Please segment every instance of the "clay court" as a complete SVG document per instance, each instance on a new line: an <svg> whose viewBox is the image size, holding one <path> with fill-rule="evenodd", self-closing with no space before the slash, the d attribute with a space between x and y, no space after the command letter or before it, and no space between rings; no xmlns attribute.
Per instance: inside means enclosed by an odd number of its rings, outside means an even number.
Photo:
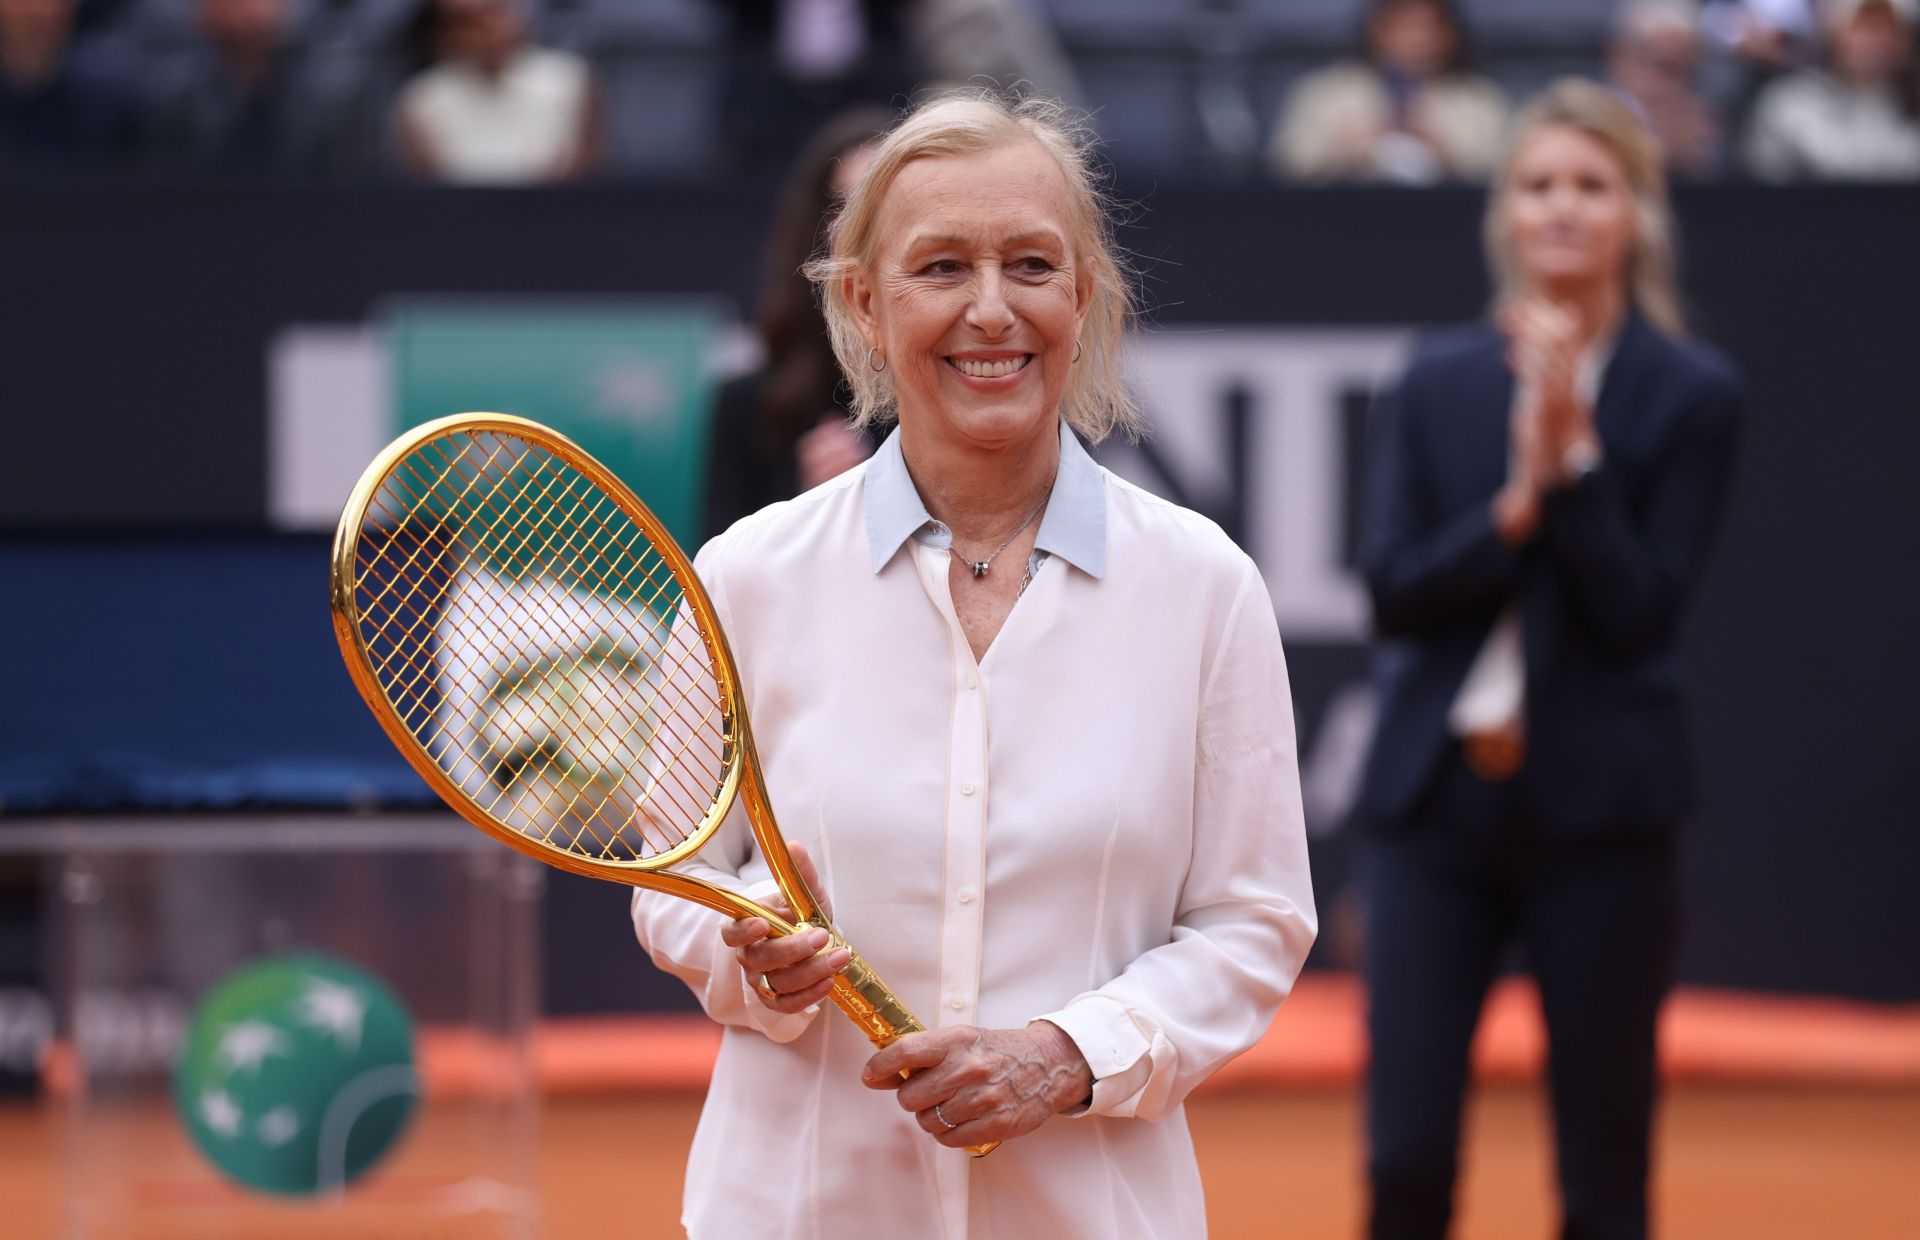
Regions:
<svg viewBox="0 0 1920 1240"><path fill-rule="evenodd" d="M522 1235L649 1238L676 1236L679 1186L713 1047L713 1030L695 1019L549 1021L534 1051L543 1097L528 1136L539 1205L514 1216L514 1202L464 1180L501 1115L474 1099L472 1057L453 1044L424 1042L430 1102L396 1157L331 1213L252 1198L214 1182L190 1149L164 1100L128 1106L96 1134L134 1174L105 1188L114 1221L98 1235L195 1239L317 1236ZM1655 1204L1658 1234L1690 1240L1904 1240L1920 1234L1920 1201L1911 1173L1920 1163L1920 1011L1685 992L1671 1006L1667 1030L1668 1093L1659 1128ZM1359 1235L1362 1204L1357 991L1344 977L1311 974L1267 1041L1204 1088L1189 1108L1216 1237L1341 1238ZM1483 1086L1469 1118L1458 1235L1469 1240L1536 1240L1554 1233L1549 1128L1537 1076L1540 1051L1529 990L1513 983L1495 995L1476 1052ZM14 1212L9 1235L61 1235L64 1143L60 1105L0 1109L0 1191Z"/></svg>

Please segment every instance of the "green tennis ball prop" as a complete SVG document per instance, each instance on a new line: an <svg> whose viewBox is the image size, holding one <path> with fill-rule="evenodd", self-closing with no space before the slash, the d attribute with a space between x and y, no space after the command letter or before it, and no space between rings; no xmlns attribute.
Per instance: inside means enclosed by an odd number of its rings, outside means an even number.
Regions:
<svg viewBox="0 0 1920 1240"><path fill-rule="evenodd" d="M397 1143L412 1116L418 1094L411 1023L403 1006L382 983L358 967L321 955L288 955L254 963L231 973L204 996L194 1012L173 1077L175 1109L196 1146L224 1176L249 1189L279 1195L300 1195L339 1190L377 1164Z"/></svg>

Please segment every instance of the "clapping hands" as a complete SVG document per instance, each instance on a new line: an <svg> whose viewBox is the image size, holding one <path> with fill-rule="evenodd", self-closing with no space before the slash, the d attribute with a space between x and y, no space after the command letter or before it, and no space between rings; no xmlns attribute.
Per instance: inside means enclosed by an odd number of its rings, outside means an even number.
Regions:
<svg viewBox="0 0 1920 1240"><path fill-rule="evenodd" d="M1493 520L1502 537L1515 546L1528 540L1538 526L1540 495L1566 481L1565 459L1576 444L1596 442L1591 403L1580 391L1580 367L1588 341L1575 314L1539 296L1519 296L1503 304L1497 319L1508 340L1507 359L1521 390L1511 418L1513 472L1493 503Z"/></svg>

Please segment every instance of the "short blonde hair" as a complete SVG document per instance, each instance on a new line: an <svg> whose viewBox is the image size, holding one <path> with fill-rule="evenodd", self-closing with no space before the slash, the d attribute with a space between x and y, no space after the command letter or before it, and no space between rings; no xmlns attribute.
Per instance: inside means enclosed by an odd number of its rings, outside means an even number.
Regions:
<svg viewBox="0 0 1920 1240"><path fill-rule="evenodd" d="M1077 262L1091 274L1091 294L1080 335L1080 358L1067 377L1061 413L1076 432L1095 444L1116 430L1138 439L1144 420L1124 381L1122 347L1136 310L1126 268L1113 239L1109 204L1091 158L1096 140L1085 117L1054 101L1031 97L1014 103L984 91L970 90L940 94L912 110L882 138L867 168L851 190L829 233L828 251L805 268L818 288L834 352L852 390L855 422L864 427L898 412L889 375L868 366L868 348L845 297L843 283L848 274L871 265L878 245L876 223L884 197L903 168L918 159L979 153L1022 141L1035 141L1056 160L1068 187Z"/></svg>
<svg viewBox="0 0 1920 1240"><path fill-rule="evenodd" d="M1483 238L1497 299L1515 293L1522 284L1508 224L1507 201L1518 156L1530 139L1548 127L1571 127L1595 139L1609 151L1620 167L1634 204L1635 238L1625 274L1628 295L1635 308L1668 336L1681 337L1686 331L1676 277L1676 235L1659 143L1630 105L1604 86L1579 78L1562 78L1528 103L1515 118L1484 217Z"/></svg>

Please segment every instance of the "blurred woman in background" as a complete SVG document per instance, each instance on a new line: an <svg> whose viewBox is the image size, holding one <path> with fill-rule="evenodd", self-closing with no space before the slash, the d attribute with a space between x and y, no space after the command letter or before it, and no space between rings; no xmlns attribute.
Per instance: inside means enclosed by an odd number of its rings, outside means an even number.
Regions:
<svg viewBox="0 0 1920 1240"><path fill-rule="evenodd" d="M823 249L828 227L843 197L865 167L879 136L893 123L894 114L878 107L850 110L833 119L808 143L783 189L768 240L756 327L766 354L760 367L725 384L717 396L712 421L705 504L706 534L719 534L739 518L818 485L866 459L876 443L869 432L853 428L846 405L847 394L814 289L802 268Z"/></svg>
<svg viewBox="0 0 1920 1240"><path fill-rule="evenodd" d="M1657 1015L1670 981L1677 932L1675 835L1690 810L1692 774L1676 640L1681 618L1703 575L1726 502L1742 401L1736 377L1721 355L1685 339L1673 274L1673 234L1657 144L1627 103L1596 83L1566 80L1524 109L1486 213L1485 242L1498 293L1496 319L1425 338L1374 427L1364 566L1382 644L1376 661L1381 716L1359 803L1373 842L1368 861L1369 1122L1373 1236L1441 1238L1448 1228L1469 1049L1484 997L1510 943L1521 945L1538 983L1551 1049L1549 1073L1567 1238L1645 1236Z"/></svg>
<svg viewBox="0 0 1920 1240"><path fill-rule="evenodd" d="M1268 156L1277 174L1294 179L1427 183L1450 179L1484 181L1494 168L1506 118L1506 99L1497 86L1467 69L1465 30L1451 0L1372 0L1365 20L1362 57L1307 74L1289 93Z"/></svg>

